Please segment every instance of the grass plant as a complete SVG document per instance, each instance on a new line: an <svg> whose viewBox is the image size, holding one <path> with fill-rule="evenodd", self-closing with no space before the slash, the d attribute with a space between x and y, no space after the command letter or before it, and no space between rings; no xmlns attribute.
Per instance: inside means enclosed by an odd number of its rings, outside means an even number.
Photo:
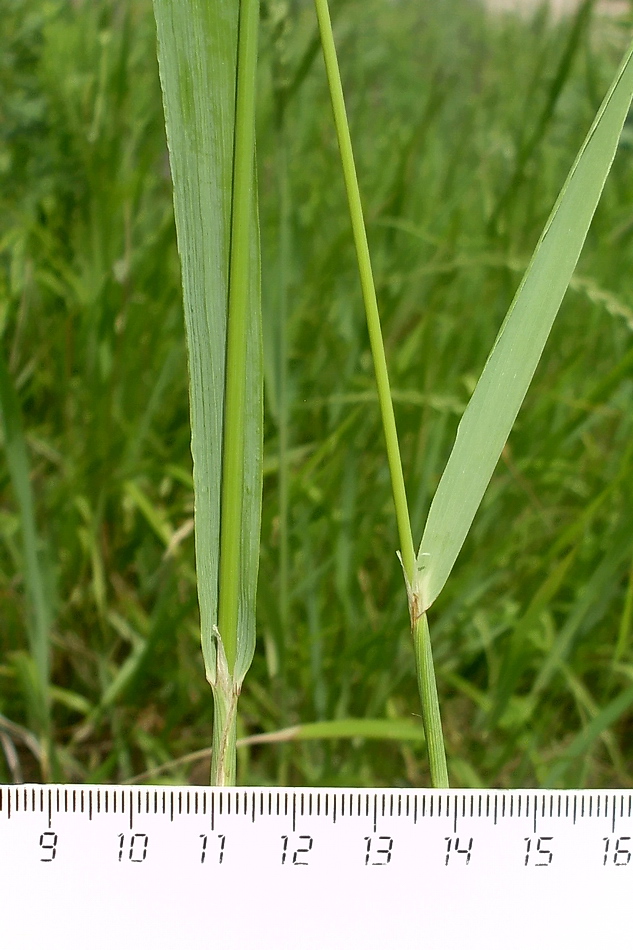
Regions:
<svg viewBox="0 0 633 950"><path fill-rule="evenodd" d="M5 358L21 415L46 593L51 605L49 698L54 746L64 780L127 781L149 772L164 781L208 781L210 720L195 578L188 394L179 271L150 4L144 0L42 5L22 0L5 5L0 60L5 96L0 144L0 318ZM306 4L262 4L258 98L258 151L266 392L258 643L237 712L238 777L249 783L417 785L431 781L417 709L415 667L409 641L388 469L335 138L313 10ZM626 278L631 250L630 132L628 122L577 270L519 416L450 577L431 610L434 657L451 781L459 785L630 785L632 543L630 381L633 304ZM363 3L350 0L332 9L384 337L413 537L419 539L463 414L539 234L627 45L630 23L489 17L475 3L450 0L450 17L435 5ZM0 483L0 723L2 780L42 776L37 703L27 677L29 600L20 510L7 467ZM287 316L280 339L279 290L284 287ZM283 100L283 149L277 118ZM260 745L241 740L269 735Z"/></svg>
<svg viewBox="0 0 633 950"><path fill-rule="evenodd" d="M227 1L212 8L203 0L175 4L168 0L156 0L159 57L176 206L176 225L183 271L192 414L192 442L197 568L201 607L201 632L206 674L214 695L214 740L211 775L213 785L235 784L236 703L255 649L255 606L258 565L262 469L262 389L261 318L259 299L259 255L254 173L256 72L259 16L259 0L237 4Z"/></svg>

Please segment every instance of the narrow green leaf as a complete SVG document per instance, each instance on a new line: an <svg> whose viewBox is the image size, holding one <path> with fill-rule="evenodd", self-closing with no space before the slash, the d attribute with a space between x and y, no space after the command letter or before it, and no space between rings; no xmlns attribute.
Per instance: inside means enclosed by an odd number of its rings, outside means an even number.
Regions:
<svg viewBox="0 0 633 950"><path fill-rule="evenodd" d="M633 685L624 690L604 708L589 722L581 730L558 761L550 769L545 780L545 788L551 788L558 787L569 767L583 755L587 753L596 740L633 705Z"/></svg>
<svg viewBox="0 0 633 950"><path fill-rule="evenodd" d="M30 479L29 463L18 398L3 354L0 349L0 418L2 423L7 463L20 518L24 564L24 582L29 608L27 628L30 653L37 673L37 689L39 693L39 706L43 719L37 724L44 729L48 729L49 641L53 612L48 594L40 561L33 495Z"/></svg>
<svg viewBox="0 0 633 950"><path fill-rule="evenodd" d="M239 533L238 568L234 573L238 603L236 637L225 646L233 681L240 683L251 662L255 643L255 600L259 551L262 469L262 384L261 317L259 297L259 245L254 175L250 172L250 204L246 286L231 288L231 236L233 195L238 33L240 4L233 0L153 0L158 36L158 53L173 184L176 226L181 263L189 364L195 507L196 555L203 652L208 680L216 684L223 462L228 429L240 436L242 476L233 475L230 488L240 494L236 529ZM243 290L246 317L243 335L245 372L242 421L225 420L226 361L229 297Z"/></svg>
<svg viewBox="0 0 633 950"><path fill-rule="evenodd" d="M304 740L350 739L359 738L374 740L384 740L400 742L409 742L422 744L426 739L421 723L406 719L364 719L350 718L301 724L270 733L257 734L236 740L238 747Z"/></svg>
<svg viewBox="0 0 633 950"><path fill-rule="evenodd" d="M633 46L627 53L609 90L555 205L459 426L455 443L431 506L418 555L415 585L422 609L426 611L439 595L457 558L523 400L575 267L614 156L633 93Z"/></svg>

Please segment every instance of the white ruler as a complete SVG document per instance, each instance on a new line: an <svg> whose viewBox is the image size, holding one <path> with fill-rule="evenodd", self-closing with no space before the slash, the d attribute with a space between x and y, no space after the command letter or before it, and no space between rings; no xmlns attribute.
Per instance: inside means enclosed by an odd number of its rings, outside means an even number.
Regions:
<svg viewBox="0 0 633 950"><path fill-rule="evenodd" d="M626 791L460 791L256 788L226 790L167 786L122 787L118 786L0 786L0 946L9 950L92 950L146 948L153 950L379 950L507 950L626 947L633 945L633 793Z"/></svg>

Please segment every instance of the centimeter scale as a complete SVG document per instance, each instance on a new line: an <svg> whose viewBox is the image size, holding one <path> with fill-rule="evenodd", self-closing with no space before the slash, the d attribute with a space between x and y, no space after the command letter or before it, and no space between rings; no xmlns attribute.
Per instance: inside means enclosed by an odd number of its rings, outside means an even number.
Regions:
<svg viewBox="0 0 633 950"><path fill-rule="evenodd" d="M0 946L9 950L68 950L112 948L258 950L374 950L378 948L451 950L620 947L633 943L633 793L626 791L460 791L288 788L223 789L163 786L0 785Z"/></svg>

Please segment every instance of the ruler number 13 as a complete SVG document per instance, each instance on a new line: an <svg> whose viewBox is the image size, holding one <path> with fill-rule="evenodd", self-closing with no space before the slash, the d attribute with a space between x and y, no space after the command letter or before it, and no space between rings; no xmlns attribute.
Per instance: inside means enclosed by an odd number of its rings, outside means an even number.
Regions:
<svg viewBox="0 0 633 950"><path fill-rule="evenodd" d="M379 847L372 849L372 838L367 835L364 839L366 843L365 866L371 865L374 866L385 866L391 862L393 843L393 838L383 835L378 838ZM376 857L376 860L371 860L372 857Z"/></svg>

